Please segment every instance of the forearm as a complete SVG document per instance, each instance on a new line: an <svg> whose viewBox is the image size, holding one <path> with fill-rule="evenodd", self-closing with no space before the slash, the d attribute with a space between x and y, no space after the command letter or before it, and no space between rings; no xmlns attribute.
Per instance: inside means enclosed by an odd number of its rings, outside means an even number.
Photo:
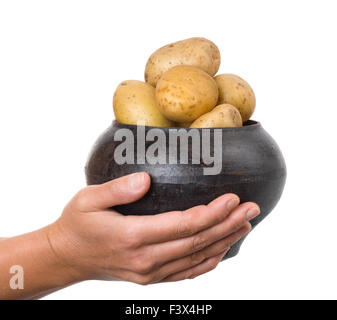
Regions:
<svg viewBox="0 0 337 320"><path fill-rule="evenodd" d="M50 225L48 227L26 234L11 238L4 239L0 239L0 299L31 299L38 298L65 287L81 280L75 270L65 264L54 252L48 237ZM23 272L23 277L21 277L21 269ZM23 288L19 288L22 283Z"/></svg>

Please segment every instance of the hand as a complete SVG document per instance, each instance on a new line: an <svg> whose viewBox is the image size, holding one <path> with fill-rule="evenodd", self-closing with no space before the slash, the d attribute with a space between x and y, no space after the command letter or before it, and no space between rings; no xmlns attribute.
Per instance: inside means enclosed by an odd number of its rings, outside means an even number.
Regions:
<svg viewBox="0 0 337 320"><path fill-rule="evenodd" d="M62 262L80 275L81 280L92 279L119 280L126 280L141 284L146 284L164 281L174 281L192 278L214 269L233 244L246 235L251 230L250 220L259 214L259 207L253 203L246 203L239 205L239 198L233 194L226 194L216 199L209 204L195 207L185 211L179 211L169 212L153 216L125 216L107 208L136 201L145 195L150 185L150 176L145 173L136 173L99 185L90 186L80 191L70 202L66 207L61 217L48 228L48 238L55 254Z"/></svg>

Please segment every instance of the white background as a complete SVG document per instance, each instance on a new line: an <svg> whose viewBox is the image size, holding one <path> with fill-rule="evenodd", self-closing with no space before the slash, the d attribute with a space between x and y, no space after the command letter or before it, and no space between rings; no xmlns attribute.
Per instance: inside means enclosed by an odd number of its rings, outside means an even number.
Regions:
<svg viewBox="0 0 337 320"><path fill-rule="evenodd" d="M276 140L283 151L288 167L288 179L283 197L272 214L255 229L245 242L238 256L219 265L216 270L192 281L144 286L121 282L85 282L50 295L54 299L212 299L337 298L336 286L337 282L336 231L337 223L336 194L336 132L337 56L336 37L337 25L335 1L174 1L0 1L0 136L1 150L0 171L1 183L0 236L7 237L37 229L57 219L67 201L84 185L84 165L89 151L97 136L111 123L113 116L111 103L114 89L122 81L128 79L142 79L147 58L156 49L165 44L193 36L203 36L215 42L222 52L221 72L237 73L252 85L257 97L257 107L253 119L261 121L265 128Z"/></svg>

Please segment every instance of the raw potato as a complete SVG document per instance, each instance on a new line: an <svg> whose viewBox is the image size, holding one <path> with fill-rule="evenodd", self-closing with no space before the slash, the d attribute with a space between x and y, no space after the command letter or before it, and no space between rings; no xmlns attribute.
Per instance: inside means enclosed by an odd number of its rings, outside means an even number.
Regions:
<svg viewBox="0 0 337 320"><path fill-rule="evenodd" d="M180 41L164 46L153 53L148 60L145 69L145 81L155 87L158 81L163 74L171 68L178 65L188 65L197 67L203 70L211 76L214 76L218 71L220 64L220 53L218 47L208 39L196 37Z"/></svg>
<svg viewBox="0 0 337 320"><path fill-rule="evenodd" d="M212 110L216 105L218 98L218 89L215 80L205 72L200 69L190 66L177 66L172 68L163 75L159 81L156 88L156 98L158 107L161 113L167 118L176 122L192 122L203 114Z"/></svg>
<svg viewBox="0 0 337 320"><path fill-rule="evenodd" d="M255 109L256 104L256 100L255 95L252 89L248 83L243 79L236 75L232 74L220 74L214 78L218 86L219 90L219 97L218 104L230 104L236 107L240 112L243 122L248 121Z"/></svg>
<svg viewBox="0 0 337 320"><path fill-rule="evenodd" d="M229 104L223 104L216 107L210 112L203 115L194 121L190 127L191 128L215 128L236 127L242 127L242 119L240 113L237 108Z"/></svg>
<svg viewBox="0 0 337 320"><path fill-rule="evenodd" d="M113 106L116 119L119 123L137 125L137 121L143 121L145 125L149 126L168 127L174 126L173 122L165 118L160 112L157 106L155 98L155 89L150 85L144 82L135 80L130 80L126 81L123 81L117 88L114 94L113 101Z"/></svg>

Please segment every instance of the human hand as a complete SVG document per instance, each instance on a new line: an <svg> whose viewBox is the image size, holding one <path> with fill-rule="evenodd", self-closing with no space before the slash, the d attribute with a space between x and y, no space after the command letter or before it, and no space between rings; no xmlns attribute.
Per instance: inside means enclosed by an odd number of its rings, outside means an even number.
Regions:
<svg viewBox="0 0 337 320"><path fill-rule="evenodd" d="M185 211L168 212L153 216L124 216L108 208L118 205L133 202L145 195L150 186L150 176L145 173L137 173L116 179L101 185L95 185L84 188L74 197L66 207L61 217L48 228L48 237L55 255L78 275L79 280L95 279L114 280L124 280L142 284L147 284L164 281L176 281L195 277L214 269L232 245L247 234L251 228L249 221L259 214L259 207L254 203L246 203L239 205L239 198L233 194L226 194L214 200L210 204L194 207Z"/></svg>

